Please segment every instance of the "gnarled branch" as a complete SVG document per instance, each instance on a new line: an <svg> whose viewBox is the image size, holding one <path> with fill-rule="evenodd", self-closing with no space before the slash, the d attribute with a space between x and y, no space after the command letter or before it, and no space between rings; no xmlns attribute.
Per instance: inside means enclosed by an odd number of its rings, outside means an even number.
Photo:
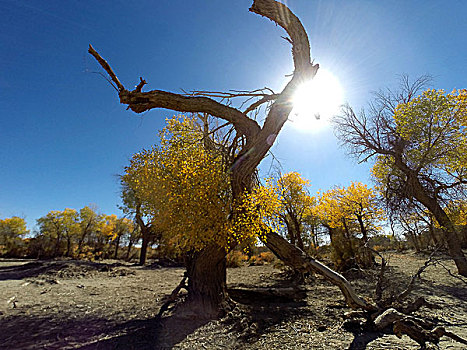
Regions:
<svg viewBox="0 0 467 350"><path fill-rule="evenodd" d="M311 63L310 50L310 46L306 32L300 21L286 5L275 1L265 0L254 0L253 4L249 10L254 13L258 14L267 18L279 25L287 32L290 37L288 41L292 43L292 51L295 69L295 72L301 74L311 74L311 78L313 77L320 65L314 65Z"/></svg>

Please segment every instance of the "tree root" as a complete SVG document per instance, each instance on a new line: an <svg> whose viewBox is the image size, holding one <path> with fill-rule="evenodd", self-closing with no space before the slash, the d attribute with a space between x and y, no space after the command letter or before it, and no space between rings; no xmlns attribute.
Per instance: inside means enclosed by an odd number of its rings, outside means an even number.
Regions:
<svg viewBox="0 0 467 350"><path fill-rule="evenodd" d="M185 272L184 276L179 284L171 293L166 299L165 303L162 305L156 317L160 319L165 311L167 311L170 305L176 301L178 299L181 289L187 289L186 281L187 279L187 273Z"/></svg>

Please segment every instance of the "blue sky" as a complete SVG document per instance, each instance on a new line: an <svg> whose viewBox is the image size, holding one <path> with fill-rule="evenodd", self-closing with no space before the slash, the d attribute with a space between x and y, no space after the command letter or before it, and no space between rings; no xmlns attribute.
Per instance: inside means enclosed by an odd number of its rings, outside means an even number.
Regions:
<svg viewBox="0 0 467 350"><path fill-rule="evenodd" d="M101 212L119 214L119 187L117 177L133 153L153 144L166 119L175 113L165 110L154 110L139 116L127 110L118 101L115 90L100 76L92 72L101 71L86 50L91 43L110 63L127 89L136 84L142 75L150 85L146 88L179 92L183 90L203 90L254 89L266 86L278 90L293 70L289 44L281 38L283 31L267 20L248 12L251 0L159 1L48 1L0 0L0 218L16 215L25 217L31 229L36 219L50 211L95 204ZM407 74L412 77L430 73L434 78L434 87L448 90L466 87L467 67L467 1L331 1L291 0L286 2L302 21L309 35L315 61L338 77L344 89L345 99L358 109L370 100L372 91L396 84L398 74ZM345 154L329 128L318 133L298 131L289 122L278 138L273 152L285 171L298 171L310 180L314 191L356 181L369 182L368 165L358 165ZM261 164L263 175L269 169L270 157Z"/></svg>

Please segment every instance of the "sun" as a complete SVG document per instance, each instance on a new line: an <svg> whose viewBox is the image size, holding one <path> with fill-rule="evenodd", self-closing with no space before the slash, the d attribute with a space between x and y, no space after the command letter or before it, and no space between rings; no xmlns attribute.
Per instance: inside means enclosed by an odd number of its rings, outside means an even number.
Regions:
<svg viewBox="0 0 467 350"><path fill-rule="evenodd" d="M343 101L343 89L337 77L327 70L320 68L317 73L314 79L299 86L293 98L293 109L289 117L289 119L294 127L300 130L310 132L315 132L323 130L328 125L331 118L338 113Z"/></svg>

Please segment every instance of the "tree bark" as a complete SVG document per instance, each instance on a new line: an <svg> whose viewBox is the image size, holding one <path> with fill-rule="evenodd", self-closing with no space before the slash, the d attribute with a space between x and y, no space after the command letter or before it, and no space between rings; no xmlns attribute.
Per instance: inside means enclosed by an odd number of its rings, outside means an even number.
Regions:
<svg viewBox="0 0 467 350"><path fill-rule="evenodd" d="M356 215L360 228L360 229L362 236L362 242L361 249L364 251L362 252L363 258L363 264L367 269L375 264L375 259L373 253L369 248L367 245L369 242L368 236L368 232L365 226L362 215Z"/></svg>
<svg viewBox="0 0 467 350"><path fill-rule="evenodd" d="M131 249L133 246L133 242L131 239L128 244L128 246L125 259L127 261L129 261L130 253L131 253Z"/></svg>
<svg viewBox="0 0 467 350"><path fill-rule="evenodd" d="M304 250L304 246L303 242L302 235L301 236L302 231L300 223L296 216L295 215L290 219L292 219L293 227L293 234L295 235L296 241L296 245L299 249Z"/></svg>
<svg viewBox="0 0 467 350"><path fill-rule="evenodd" d="M119 234L116 239L115 248L114 255L114 259L117 259L118 257L118 253L120 241L121 236Z"/></svg>
<svg viewBox="0 0 467 350"><path fill-rule="evenodd" d="M463 276L467 277L467 260L461 249L461 243L456 231L455 227L444 210L441 207L437 199L427 194L417 176L406 166L402 162L401 157L395 157L396 165L399 165L401 169L408 175L408 182L412 189L414 197L428 209L433 215L440 225L445 234L445 238L448 248L449 255L453 259L459 273Z"/></svg>
<svg viewBox="0 0 467 350"><path fill-rule="evenodd" d="M188 297L187 301L191 310L196 312L205 317L218 317L223 315L229 308L229 301L227 292L226 277L226 249L215 244L211 244L202 250L193 254L186 260L186 264L188 280Z"/></svg>
<svg viewBox="0 0 467 350"><path fill-rule="evenodd" d="M307 256L304 252L291 244L282 237L273 231L266 232L266 238L263 242L274 254L286 264L296 270L307 272L315 272L323 276L333 284L339 287L349 307L356 309L360 308L366 310L375 310L375 306L369 304L358 296L348 281L341 275L311 257Z"/></svg>
<svg viewBox="0 0 467 350"><path fill-rule="evenodd" d="M415 232L411 230L409 230L408 233L411 238L415 248L415 250L418 254L421 251L420 244L417 236Z"/></svg>
<svg viewBox="0 0 467 350"><path fill-rule="evenodd" d="M141 249L140 252L140 256L139 265L143 266L146 262L147 256L147 250L150 240L150 228L146 227L141 227L142 241Z"/></svg>
<svg viewBox="0 0 467 350"><path fill-rule="evenodd" d="M70 256L71 248L71 239L70 235L67 235L67 246L66 257L69 257Z"/></svg>

